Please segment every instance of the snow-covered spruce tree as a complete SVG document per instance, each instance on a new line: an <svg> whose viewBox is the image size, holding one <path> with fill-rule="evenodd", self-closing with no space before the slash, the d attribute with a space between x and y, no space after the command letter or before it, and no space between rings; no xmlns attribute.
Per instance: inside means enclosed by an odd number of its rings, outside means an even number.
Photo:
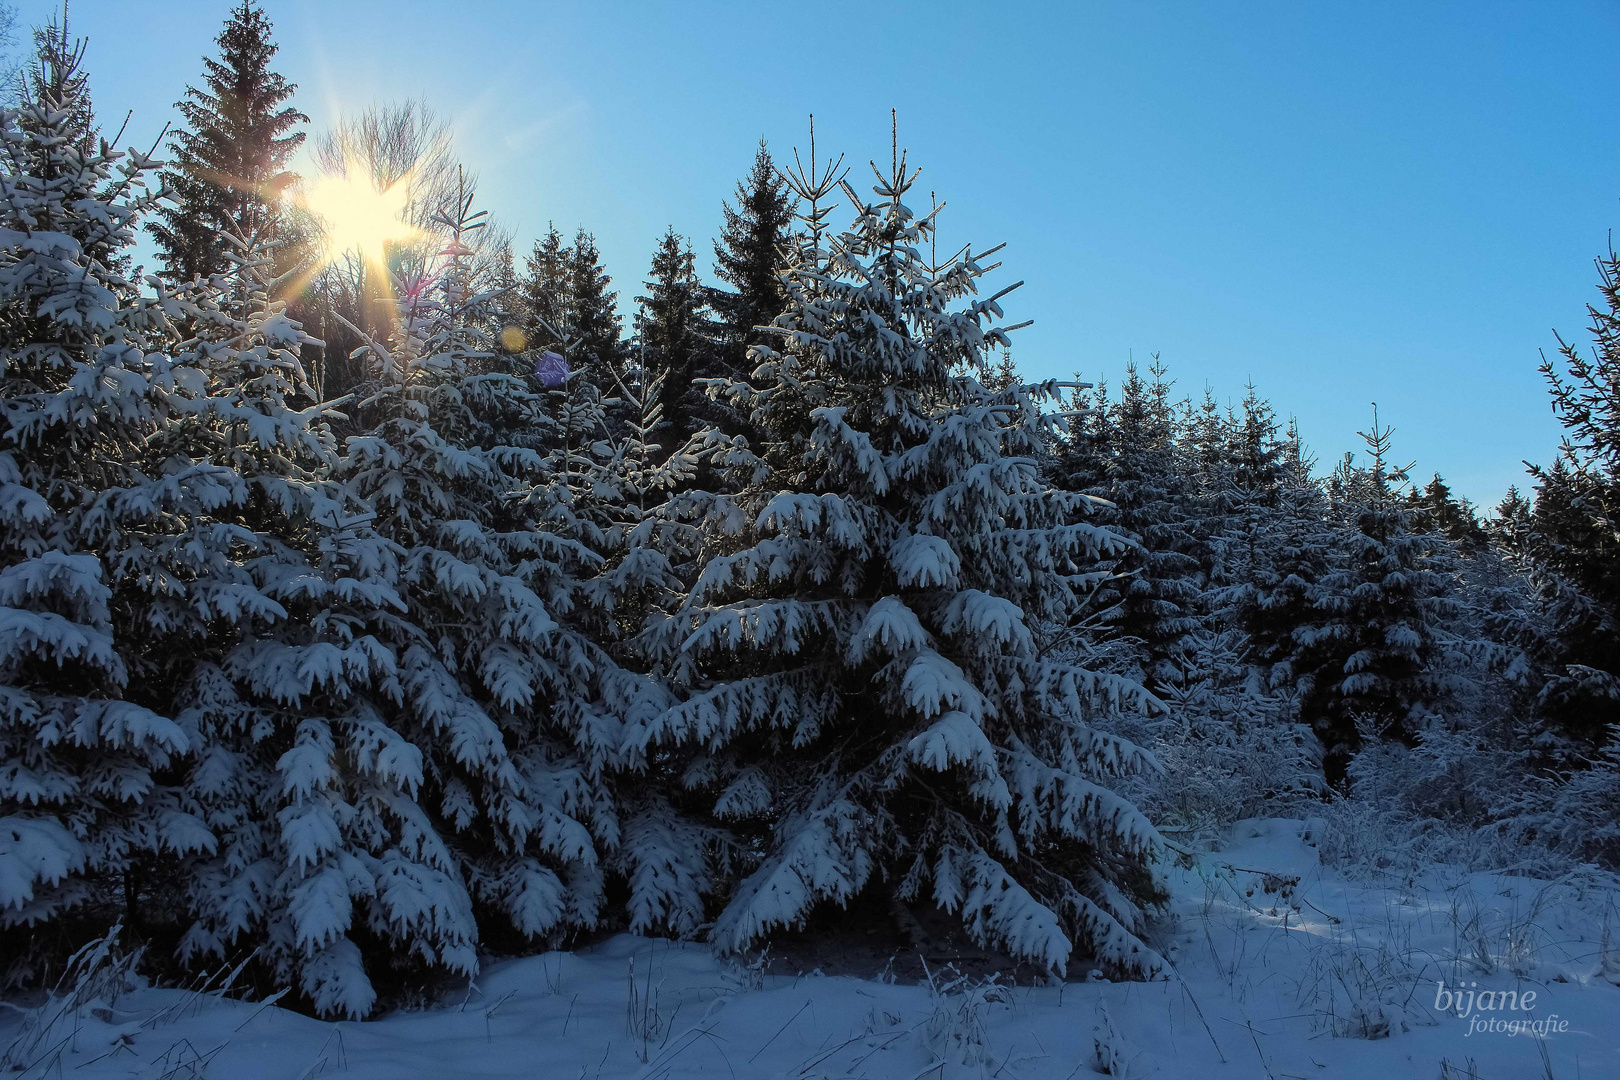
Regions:
<svg viewBox="0 0 1620 1080"><path fill-rule="evenodd" d="M208 573L194 591L219 599L197 643L200 654L181 692L180 722L200 746L186 784L187 804L218 837L218 848L185 867L191 924L181 941L182 960L219 957L255 943L270 982L295 986L317 1013L362 1016L378 999L374 979L392 969L473 972L478 932L463 859L444 836L446 773L495 778L478 790L497 801L512 784L512 765L493 723L463 704L413 649L427 638L407 606L409 554L373 523L376 516L355 485L332 479L342 466L328 422L329 405L297 410L289 402L311 395L299 359L308 339L271 296L270 260L250 239L236 260L237 273L201 284L183 316L197 335L183 347L208 372L210 393L189 423L174 425L168 436L231 466L248 490L245 497L220 511L217 534L198 539Z"/></svg>
<svg viewBox="0 0 1620 1080"><path fill-rule="evenodd" d="M482 925L505 926L525 938L543 938L599 922L604 885L602 852L617 845L620 827L606 773L616 760L625 718L660 712L670 698L655 682L619 668L601 644L611 627L612 587L597 579L605 557L619 542L601 504L612 500L596 457L601 434L580 446L580 424L602 416L592 387L580 381L585 403L547 414L543 393L520 372L525 357L498 356L490 335L505 321L493 295L468 293L459 241L443 257L399 274L397 329L387 343L369 343L377 379L359 409L369 433L349 438L337 475L376 509L376 530L403 550L399 586L410 620L397 622L388 643L398 657L401 694L390 720L421 756L421 828L443 852L445 874L466 882ZM468 191L445 209L448 232L456 238L476 223Z"/></svg>
<svg viewBox="0 0 1620 1080"><path fill-rule="evenodd" d="M1249 636L1251 659L1260 666L1273 686L1297 690L1300 682L1294 666L1298 643L1294 636L1315 623L1313 599L1321 582L1337 568L1345 544L1344 527L1328 519L1329 509L1325 493L1311 475L1311 462L1292 427L1281 448L1277 474L1276 507L1264 513L1235 540L1245 551L1225 557L1245 563L1247 572L1219 589L1216 605ZM1227 553L1233 542L1225 537L1217 554Z"/></svg>
<svg viewBox="0 0 1620 1080"><path fill-rule="evenodd" d="M619 362L623 349L621 320L616 307L617 292L609 288L612 281L604 266L593 234L580 228L568 250L566 270L566 331L570 343L569 353L575 367L587 370L592 378L606 379L606 370ZM600 385L605 391L609 384L604 380Z"/></svg>
<svg viewBox="0 0 1620 1080"><path fill-rule="evenodd" d="M1430 648L1424 660L1424 693L1392 739L1365 739L1346 769L1350 799L1334 799L1326 811L1334 838L1323 855L1376 867L1417 867L1438 861L1490 870L1514 864L1531 872L1568 870L1571 853L1521 846L1511 822L1534 810L1547 787L1541 778L1558 763L1569 764L1573 756L1538 733L1533 700L1545 676L1535 656L1548 624L1526 575L1486 545L1466 545L1456 554L1441 536L1430 533L1427 567L1444 579L1444 602L1429 605ZM1334 827L1335 818L1356 822L1349 830Z"/></svg>
<svg viewBox="0 0 1620 1080"><path fill-rule="evenodd" d="M1539 711L1552 723L1595 747L1620 720L1620 575L1620 256L1611 249L1599 263L1601 304L1589 305L1591 348L1589 355L1560 337L1557 359L1544 358L1540 369L1548 384L1555 411L1566 432L1560 454L1550 467L1532 467L1537 484L1532 523L1524 538L1556 627L1554 671L1543 693Z"/></svg>
<svg viewBox="0 0 1620 1080"><path fill-rule="evenodd" d="M700 521L703 547L692 587L674 610L649 622L643 648L684 697L680 705L629 730L629 752L680 783L671 800L689 810L690 827L726 828L724 851L742 878L726 893L710 938L721 950L738 950L860 895L954 914L973 938L1059 972L1076 953L1117 971L1155 972L1163 962L1140 938L1144 905L1158 896L1148 865L1157 836L1145 817L1107 787L1109 778L1153 766L1148 754L1092 725L1102 711L1158 707L1139 684L1056 662L1043 648L1077 609L1099 560L1119 554L1130 541L1084 520L1090 500L1046 487L1034 461L1050 433L1037 407L1057 386L987 392L975 378L988 350L1008 345L997 296L976 297L984 256L965 250L936 266L927 256L935 224L903 203L914 178L899 155L868 204L845 182L856 220L838 236L824 232L831 173L797 175L808 227L785 279L791 306L777 322L781 348L756 347L754 377L727 392L766 436L760 455L732 442L723 449L738 495L684 494L670 509ZM682 852L678 873L688 882L705 876L699 851Z"/></svg>
<svg viewBox="0 0 1620 1080"><path fill-rule="evenodd" d="M1435 473L1421 491L1414 487L1407 498L1417 513L1413 524L1421 531L1436 532L1448 537L1463 553L1471 553L1484 543L1485 533L1471 500L1456 498L1440 474Z"/></svg>
<svg viewBox="0 0 1620 1080"><path fill-rule="evenodd" d="M1069 418L1054 447L1048 466L1054 485L1067 490L1083 492L1102 485L1106 462L1106 451L1112 440L1112 423L1107 379L1100 376L1090 381L1081 382L1083 373L1076 372L1073 387L1064 396L1064 406Z"/></svg>
<svg viewBox="0 0 1620 1080"><path fill-rule="evenodd" d="M568 268L573 253L554 224L549 224L547 233L537 241L525 262L524 272L507 306L514 308L530 348L537 350L553 350L565 347L569 323Z"/></svg>
<svg viewBox="0 0 1620 1080"><path fill-rule="evenodd" d="M719 407L694 383L712 373L716 344L710 339L704 288L696 275L694 256L689 243L670 228L660 240L652 260L646 295L637 298L639 306L635 321L638 351L637 366L646 376L644 384L658 379L658 403L662 412L657 429L650 433L665 457L679 449L694 432L714 425Z"/></svg>
<svg viewBox="0 0 1620 1080"><path fill-rule="evenodd" d="M1184 399L1179 410L1176 438L1185 473L1196 499L1211 510L1221 503L1223 490L1230 483L1229 446L1233 417L1222 411L1211 386L1206 385L1202 399L1196 406L1188 399Z"/></svg>
<svg viewBox="0 0 1620 1080"><path fill-rule="evenodd" d="M1602 304L1589 305L1592 348L1588 355L1560 337L1557 359L1544 357L1541 367L1566 436L1551 466L1530 468L1537 483L1533 505L1512 489L1486 527L1496 545L1525 565L1538 596L1536 605L1507 605L1498 621L1502 638L1522 647L1531 659L1539 686L1530 713L1534 721L1532 748L1522 756L1522 772L1539 774L1501 807L1500 833L1516 842L1569 861L1593 861L1620 867L1620 849L1614 824L1620 799L1620 668L1615 658L1620 651L1620 257L1611 249L1598 263Z"/></svg>
<svg viewBox="0 0 1620 1080"><path fill-rule="evenodd" d="M102 930L116 921L138 922L157 867L178 854L212 845L208 831L180 807L173 768L193 744L163 709L163 687L147 677L174 642L164 607L184 587L179 542L194 517L231 496L234 482L228 471L156 454L150 440L203 382L196 371L173 363L160 349L169 333L164 297L143 298L119 270L140 219L156 199L143 180L152 164L136 152L120 155L92 138L80 44L55 26L37 36L40 48L19 108L0 110L0 355L6 371L0 410L0 768L0 956L26 963L31 947L66 937L29 932L79 904L87 922Z"/></svg>
<svg viewBox="0 0 1620 1080"><path fill-rule="evenodd" d="M1519 538L1552 624L1537 645L1548 674L1537 701L1537 712L1550 725L1589 745L1595 745L1613 716L1620 715L1620 679L1611 669L1616 666L1611 658L1620 640L1620 618L1603 593L1614 589L1603 580L1614 572L1602 550L1612 544L1597 508L1601 506L1598 485L1589 472L1558 458L1537 477L1533 511Z"/></svg>
<svg viewBox="0 0 1620 1080"><path fill-rule="evenodd" d="M1209 546L1209 578L1212 591L1252 582L1263 561L1271 533L1279 515L1286 443L1278 439L1278 426L1272 406L1249 384L1239 413L1228 415L1222 429L1222 457L1207 468L1203 496L1210 513ZM1224 611L1231 606L1222 598L1215 598L1213 606Z"/></svg>
<svg viewBox="0 0 1620 1080"><path fill-rule="evenodd" d="M1133 363L1127 366L1118 401L1102 403L1108 410L1107 423L1094 426L1088 453L1098 455L1093 462L1069 462L1064 470L1071 478L1071 489L1108 500L1096 518L1138 541L1113 564L1116 577L1104 591L1102 602L1118 597L1116 631L1138 643L1141 674L1151 688L1172 673L1167 659L1180 639L1198 627L1198 603L1203 581L1197 520L1203 513L1195 504L1195 488L1177 441L1175 418L1165 368L1155 360L1146 380ZM1097 482L1083 487L1076 480L1096 474Z"/></svg>
<svg viewBox="0 0 1620 1080"><path fill-rule="evenodd" d="M1298 696L1290 686L1274 686L1244 623L1245 608L1257 598L1257 583L1271 568L1286 532L1279 530L1282 446L1270 406L1249 386L1240 413L1220 410L1210 394L1182 419L1176 444L1182 477L1177 509L1203 539L1209 558L1208 585L1187 604L1200 623L1168 644L1154 689L1170 711L1125 729L1151 750L1164 767L1164 778L1146 777L1128 790L1162 828L1170 827L1212 841L1237 818L1300 812L1322 789L1320 744L1310 728L1298 722Z"/></svg>
<svg viewBox="0 0 1620 1080"><path fill-rule="evenodd" d="M1400 488L1408 472L1388 463L1391 429L1378 427L1376 409L1372 429L1362 433L1371 459L1367 468L1356 468L1347 457L1330 479L1333 513L1342 524L1334 546L1343 559L1304 591L1308 614L1293 630L1289 671L1300 689L1302 715L1321 736L1330 782L1340 779L1343 765L1369 734L1411 741L1421 726L1420 712L1435 700L1442 686L1440 639L1445 636L1442 623L1456 611L1447 596L1452 574L1452 552L1443 537L1411 530L1412 513Z"/></svg>
<svg viewBox="0 0 1620 1080"><path fill-rule="evenodd" d="M987 372L983 381L988 388L999 391L1015 385L1024 384L1026 381L1018 370L1010 348L1004 348L993 370Z"/></svg>
<svg viewBox="0 0 1620 1080"><path fill-rule="evenodd" d="M43 101L48 98L60 102L69 113L66 118L46 118L21 111L17 122L25 130L40 131L47 124L61 137L71 139L83 155L88 156L97 149L100 135L83 60L86 41L70 37L65 7L60 21L53 16L44 26L33 29L33 52L23 70L17 74L18 104Z"/></svg>
<svg viewBox="0 0 1620 1080"><path fill-rule="evenodd" d="M389 642L402 634L404 606L397 587L401 551L371 528L368 505L331 478L337 455L327 407L293 404L311 396L299 358L309 339L272 294L271 258L253 237L239 248L233 273L198 283L180 297L180 314L193 331L179 355L207 373L208 391L189 416L165 429L165 445L228 465L244 489L189 538L196 567L191 617L176 621L193 639L173 665L187 674L177 681L177 719L197 747L184 783L185 808L204 821L218 843L183 866L188 926L179 943L181 961L194 964L256 948L267 982L296 988L319 1013L363 1016L377 999L372 981L380 956L469 970L476 938L456 872L414 798L423 781L423 755L391 722L403 694L399 659Z"/></svg>

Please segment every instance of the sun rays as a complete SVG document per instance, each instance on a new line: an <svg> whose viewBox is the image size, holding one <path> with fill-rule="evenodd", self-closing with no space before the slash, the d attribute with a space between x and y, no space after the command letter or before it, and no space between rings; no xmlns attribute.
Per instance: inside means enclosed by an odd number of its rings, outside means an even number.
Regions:
<svg viewBox="0 0 1620 1080"><path fill-rule="evenodd" d="M380 185L361 168L352 167L344 173L323 177L308 187L300 196L303 207L323 224L326 261L332 262L350 253L358 253L372 267L386 274L388 253L391 248L420 239L421 231L408 220L410 185L406 177L385 187Z"/></svg>

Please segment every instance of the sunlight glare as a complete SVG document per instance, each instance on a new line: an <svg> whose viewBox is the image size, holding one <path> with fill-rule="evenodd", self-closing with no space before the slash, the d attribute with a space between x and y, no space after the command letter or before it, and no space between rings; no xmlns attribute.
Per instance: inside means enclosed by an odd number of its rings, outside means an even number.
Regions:
<svg viewBox="0 0 1620 1080"><path fill-rule="evenodd" d="M385 257L387 246L415 240L420 231L404 219L410 186L403 178L382 191L363 170L351 167L346 175L326 176L308 189L304 196L305 207L324 222L326 229L327 257L329 261L356 250L375 267L386 267Z"/></svg>

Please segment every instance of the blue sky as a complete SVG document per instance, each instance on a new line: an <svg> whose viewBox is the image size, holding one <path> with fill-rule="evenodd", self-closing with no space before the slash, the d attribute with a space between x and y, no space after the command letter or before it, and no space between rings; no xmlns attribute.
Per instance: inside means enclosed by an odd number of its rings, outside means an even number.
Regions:
<svg viewBox="0 0 1620 1080"><path fill-rule="evenodd" d="M999 282L1027 281L1006 303L1012 319L1034 318L1014 352L1027 375L1119 375L1127 359L1161 353L1182 392L1236 400L1251 377L1284 416L1295 415L1324 465L1358 444L1375 399L1396 432L1396 453L1485 504L1523 477L1522 459L1548 460L1559 438L1535 364L1555 329L1581 336L1599 255L1620 215L1620 147L1611 103L1620 99L1620 9L1605 3L1440 4L543 3L269 0L287 74L315 127L367 103L420 95L454 121L460 155L481 174L484 203L527 245L548 223L593 229L622 296L635 296L657 236L671 223L706 251L728 196L762 135L782 154L805 142L808 113L816 114L818 148L842 151L856 164L887 153L891 105L922 180L947 203L943 242L1008 243ZM74 0L72 28L88 37L93 93L104 121L135 110L125 142L156 136L217 33L228 2ZM23 21L41 22L53 5L24 0Z"/></svg>

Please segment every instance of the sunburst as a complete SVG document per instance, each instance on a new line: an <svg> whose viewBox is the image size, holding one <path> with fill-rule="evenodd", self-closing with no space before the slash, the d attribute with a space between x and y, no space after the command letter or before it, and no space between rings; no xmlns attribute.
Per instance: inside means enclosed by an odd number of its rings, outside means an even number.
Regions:
<svg viewBox="0 0 1620 1080"><path fill-rule="evenodd" d="M413 242L421 236L421 231L406 219L410 190L409 177L402 178L387 186L379 184L362 168L352 165L342 174L324 177L306 189L301 198L304 207L323 224L326 261L334 261L350 253L357 253L375 268L387 273L387 252L392 247Z"/></svg>

